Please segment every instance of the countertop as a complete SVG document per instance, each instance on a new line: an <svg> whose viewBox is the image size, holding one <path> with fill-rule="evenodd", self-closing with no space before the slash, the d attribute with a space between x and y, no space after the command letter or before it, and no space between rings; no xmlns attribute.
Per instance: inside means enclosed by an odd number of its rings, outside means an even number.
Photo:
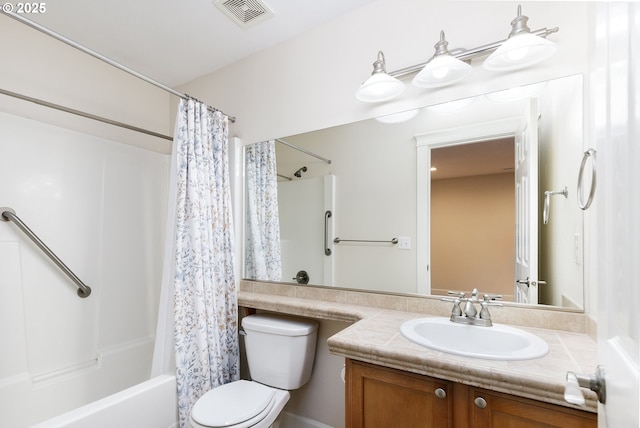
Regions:
<svg viewBox="0 0 640 428"><path fill-rule="evenodd" d="M348 327L328 339L327 343L331 353L348 358L501 392L597 413L597 398L595 393L582 389L586 399L586 405L582 407L569 404L563 399L566 372L593 373L597 365L597 343L585 333L558 330L549 328L517 327L539 336L549 344L550 352L542 358L520 361L500 361L469 358L432 350L413 343L401 336L400 327L407 320L429 316L442 316L441 310L414 312L343 303L332 297L330 301L259 292L246 291L247 286L238 296L240 306L319 319L335 320L351 323Z"/></svg>

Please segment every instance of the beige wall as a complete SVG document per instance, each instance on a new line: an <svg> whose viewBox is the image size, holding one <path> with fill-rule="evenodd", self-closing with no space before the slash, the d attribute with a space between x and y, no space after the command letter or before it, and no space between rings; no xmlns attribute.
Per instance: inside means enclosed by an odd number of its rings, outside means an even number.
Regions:
<svg viewBox="0 0 640 428"><path fill-rule="evenodd" d="M515 198L513 173L507 173L437 180L431 180L431 265L432 293L445 295L448 290L464 291L468 293L474 288L478 288L481 293L489 290L503 295L505 301L513 301Z"/></svg>

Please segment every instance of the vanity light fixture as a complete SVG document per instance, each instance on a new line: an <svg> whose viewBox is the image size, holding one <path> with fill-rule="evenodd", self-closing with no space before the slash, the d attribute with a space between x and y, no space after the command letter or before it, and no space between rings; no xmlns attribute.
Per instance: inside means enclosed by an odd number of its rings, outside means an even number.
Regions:
<svg viewBox="0 0 640 428"><path fill-rule="evenodd" d="M542 61L552 56L557 50L556 44L542 37L532 34L527 24L529 18L521 14L521 6L519 5L517 11L518 15L511 23L512 29L507 40L503 43L484 61L483 66L486 70L494 71L513 70L524 68Z"/></svg>
<svg viewBox="0 0 640 428"><path fill-rule="evenodd" d="M450 54L447 48L448 43L445 39L444 31L440 31L440 39L434 46L435 50L435 54L427 63L424 67L412 80L413 85L421 88L442 87L456 82L463 79L472 71L472 67L467 63L456 58Z"/></svg>
<svg viewBox="0 0 640 428"><path fill-rule="evenodd" d="M549 35L558 31L558 27L541 29L532 32L527 25L528 17L523 15L519 4L516 16L511 23L512 29L508 39L467 50L462 49L448 50L444 32L440 32L440 41L434 45L436 52L430 61L387 73L384 55L380 50L377 61L373 63L374 69L370 78L362 84L356 93L356 99L365 102L381 102L390 100L400 95L404 90L404 84L397 78L418 72L412 80L413 85L423 88L442 87L456 82L467 76L472 70L470 63L473 58L490 55L483 64L484 68L493 71L504 71L520 69L541 62L554 54L557 49L554 43L545 39Z"/></svg>
<svg viewBox="0 0 640 428"><path fill-rule="evenodd" d="M389 75L386 71L385 57L382 51L378 51L377 59L373 64L373 71L371 76L360 87L356 93L356 98L361 101L366 102L380 102L389 100L398 96L405 90L405 84L396 78Z"/></svg>

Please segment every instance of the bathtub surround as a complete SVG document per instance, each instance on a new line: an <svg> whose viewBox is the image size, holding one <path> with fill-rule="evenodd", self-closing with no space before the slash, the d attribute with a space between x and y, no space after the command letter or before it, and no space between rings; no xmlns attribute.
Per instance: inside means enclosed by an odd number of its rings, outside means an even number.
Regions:
<svg viewBox="0 0 640 428"><path fill-rule="evenodd" d="M175 235L175 242L168 249L169 275L163 279L163 295L173 297L173 310L162 311L161 316L173 316L179 417L181 428L187 427L192 407L201 396L213 388L239 379L239 354L236 294L233 251L234 241L230 199L228 152L228 119L219 112L212 112L201 102L181 100L176 123L172 169L171 195L168 206L175 206L175 217L168 219L168 234ZM158 335L168 334L162 327L171 324L160 320ZM163 299L167 304L172 299Z"/></svg>
<svg viewBox="0 0 640 428"><path fill-rule="evenodd" d="M27 427L149 379L161 276L166 197L165 189L168 176L169 156L2 112L0 116L0 194L5 205L12 206L21 217L93 291L87 299L79 299L72 282L23 234L11 223L0 222L0 310L3 320L0 326L3 350L0 354L0 425L15 428Z"/></svg>

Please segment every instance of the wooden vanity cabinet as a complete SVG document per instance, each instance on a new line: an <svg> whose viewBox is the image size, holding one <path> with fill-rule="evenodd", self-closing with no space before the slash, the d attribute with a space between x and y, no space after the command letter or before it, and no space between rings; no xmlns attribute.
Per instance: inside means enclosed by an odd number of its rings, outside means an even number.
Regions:
<svg viewBox="0 0 640 428"><path fill-rule="evenodd" d="M346 403L345 408L346 428L452 428L452 400L450 399L452 383L419 375L346 359Z"/></svg>
<svg viewBox="0 0 640 428"><path fill-rule="evenodd" d="M347 359L346 364L346 428L424 428L439 427L464 428L597 428L597 414L483 389Z"/></svg>
<svg viewBox="0 0 640 428"><path fill-rule="evenodd" d="M597 428L597 415L593 413L501 393L467 386L461 385L455 391L457 403L463 401L470 404L466 419L462 420L456 427L492 428Z"/></svg>

